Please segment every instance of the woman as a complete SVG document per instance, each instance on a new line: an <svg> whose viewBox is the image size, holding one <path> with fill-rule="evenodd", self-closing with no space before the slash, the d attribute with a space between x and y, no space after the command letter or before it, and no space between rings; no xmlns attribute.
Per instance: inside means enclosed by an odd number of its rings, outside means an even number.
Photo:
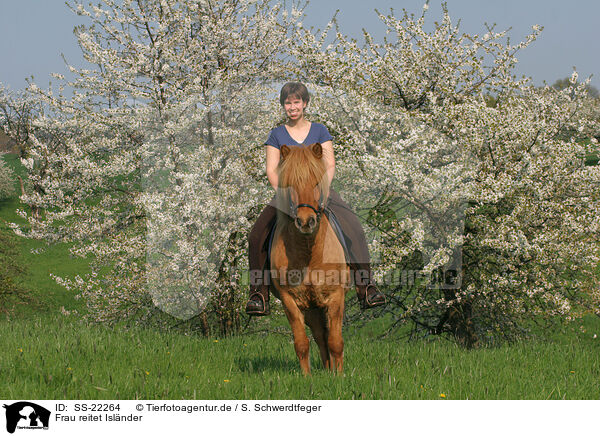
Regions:
<svg viewBox="0 0 600 436"><path fill-rule="evenodd" d="M277 192L278 178L276 170L280 157L280 149L281 145L296 146L310 145L317 142L321 144L327 167L327 176L330 182L333 178L335 166L332 137L324 125L310 122L305 118L304 111L310 99L306 86L300 83L292 82L283 86L280 95L280 102L285 111L287 118L286 123L271 130L270 134L266 142L266 171L269 182ZM368 247L362 227L355 214L333 189L331 189L327 205L337 217L345 238L351 259L349 264L357 291L357 295L363 309L385 304L385 297L371 282L371 274ZM250 297L245 309L248 314L259 316L269 314L269 275L262 272L268 269L266 240L277 216L275 195L258 218L249 235Z"/></svg>

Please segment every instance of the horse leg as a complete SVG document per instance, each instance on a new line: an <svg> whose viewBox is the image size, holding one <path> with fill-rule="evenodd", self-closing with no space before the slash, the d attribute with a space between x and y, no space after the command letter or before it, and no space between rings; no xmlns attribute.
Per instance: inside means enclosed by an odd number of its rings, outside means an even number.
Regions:
<svg viewBox="0 0 600 436"><path fill-rule="evenodd" d="M305 376L310 375L309 352L309 340L306 334L304 320L304 316L290 296L286 294L282 301L286 315L291 327L294 339L294 347L299 360L302 371Z"/></svg>
<svg viewBox="0 0 600 436"><path fill-rule="evenodd" d="M329 332L327 344L332 357L334 367L336 371L340 373L343 372L343 352L344 344L342 334L342 329L344 305L344 293L340 292L341 298L336 298L328 307L329 328Z"/></svg>
<svg viewBox="0 0 600 436"><path fill-rule="evenodd" d="M323 309L314 308L305 312L305 319L306 323L310 328L314 338L319 348L321 359L323 364L326 369L330 370L332 369L329 351L327 344L328 336L327 326L326 322L327 322Z"/></svg>

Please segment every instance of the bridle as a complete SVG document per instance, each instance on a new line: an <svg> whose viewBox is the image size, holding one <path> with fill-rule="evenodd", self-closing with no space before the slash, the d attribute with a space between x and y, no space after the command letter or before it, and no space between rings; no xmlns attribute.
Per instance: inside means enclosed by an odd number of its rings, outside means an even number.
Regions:
<svg viewBox="0 0 600 436"><path fill-rule="evenodd" d="M317 223L319 223L322 214L324 209L324 202L323 193L324 192L320 191L320 196L318 204L318 210L309 204L303 203L295 205L290 196L290 217L295 220L297 217L298 208L302 207L307 207L312 209L316 213L317 217Z"/></svg>

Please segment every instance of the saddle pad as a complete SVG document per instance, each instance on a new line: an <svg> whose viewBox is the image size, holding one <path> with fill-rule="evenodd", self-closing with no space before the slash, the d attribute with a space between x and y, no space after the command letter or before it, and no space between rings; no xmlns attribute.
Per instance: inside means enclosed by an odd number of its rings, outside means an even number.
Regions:
<svg viewBox="0 0 600 436"><path fill-rule="evenodd" d="M342 230L337 218L334 213L329 207L325 207L324 212L329 220L334 231L343 248L345 256L346 262L348 265L351 261L350 257L350 253ZM274 234L276 220L274 218L267 240L267 263L270 258L271 251Z"/></svg>

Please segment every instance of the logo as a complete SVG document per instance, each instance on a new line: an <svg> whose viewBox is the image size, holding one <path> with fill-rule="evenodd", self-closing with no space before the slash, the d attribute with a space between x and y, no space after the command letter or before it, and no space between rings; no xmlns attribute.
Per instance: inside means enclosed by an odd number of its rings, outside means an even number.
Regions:
<svg viewBox="0 0 600 436"><path fill-rule="evenodd" d="M50 411L34 403L22 401L9 405L2 405L6 410L6 428L9 433L14 433L16 428L23 429L48 429L50 415Z"/></svg>

